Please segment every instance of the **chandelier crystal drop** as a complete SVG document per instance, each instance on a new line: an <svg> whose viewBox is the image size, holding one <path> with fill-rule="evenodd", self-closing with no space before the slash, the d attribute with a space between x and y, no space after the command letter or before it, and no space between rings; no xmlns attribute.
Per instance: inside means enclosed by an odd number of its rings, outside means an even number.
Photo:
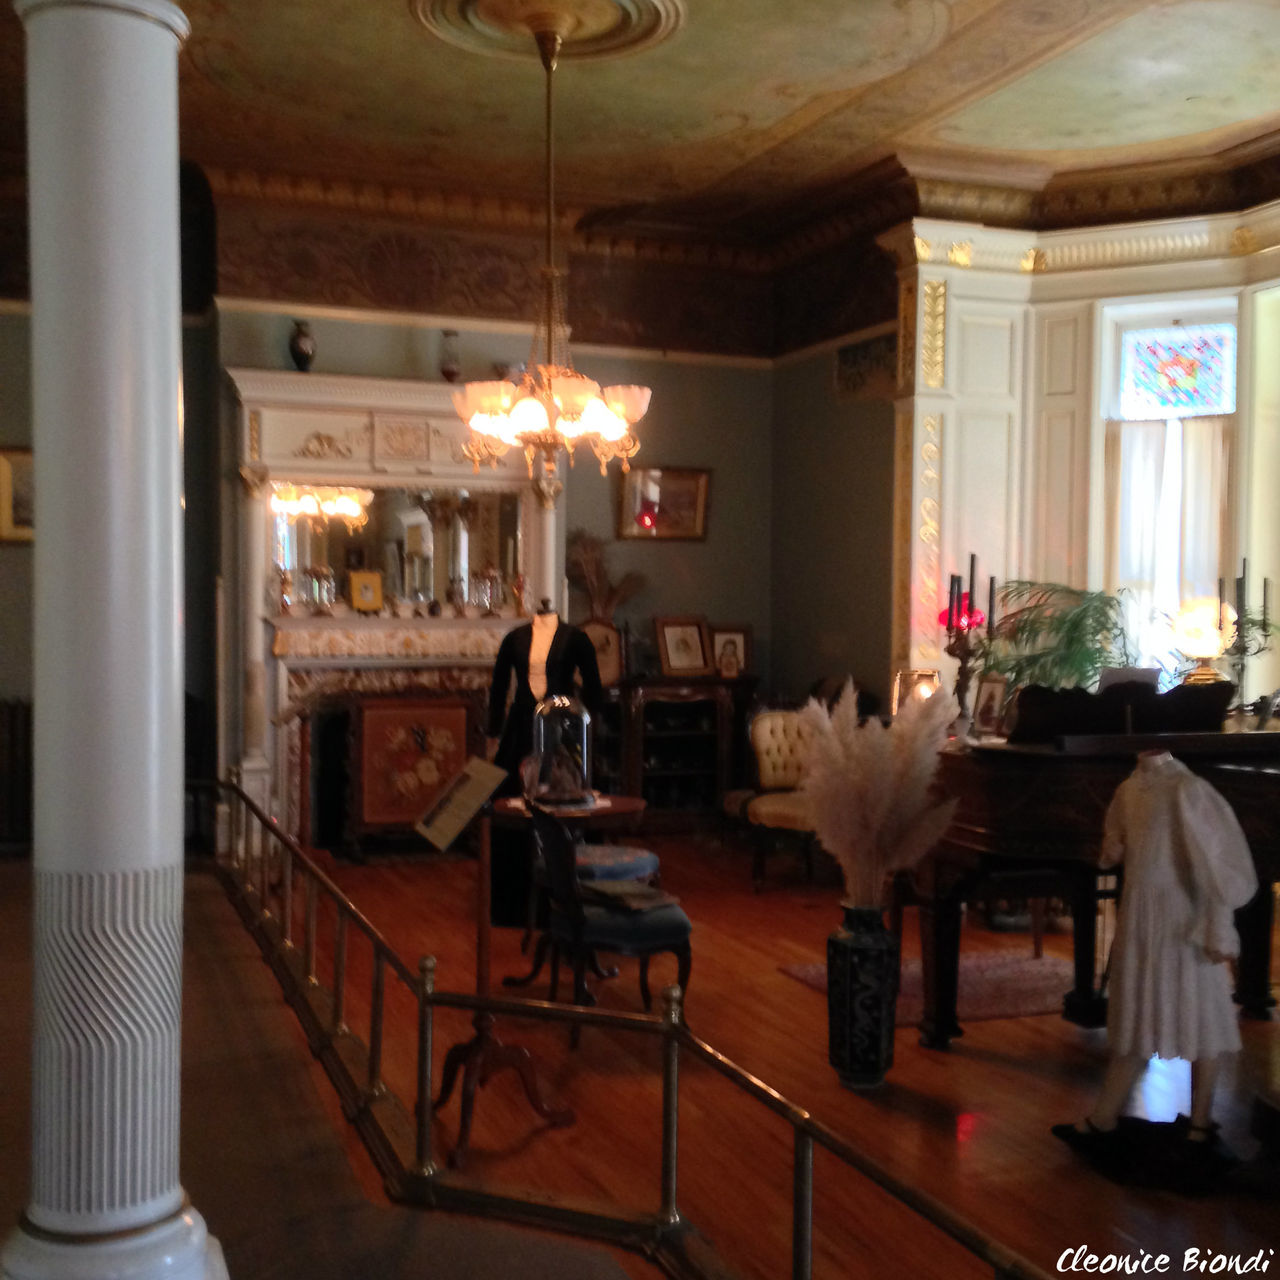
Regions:
<svg viewBox="0 0 1280 1280"><path fill-rule="evenodd" d="M632 429L648 410L651 389L635 385L602 386L574 369L568 341L562 272L555 266L555 226L552 82L563 37L554 30L535 30L534 35L545 74L546 160L546 237L542 303L527 363L519 381L495 380L468 383L453 395L454 407L472 433L462 449L478 471L483 462L495 467L498 459L513 447L523 448L531 477L535 458L541 455L546 473L555 473L559 451L565 449L571 466L576 445L589 443L605 475L609 461L618 457L624 472L640 447Z"/></svg>

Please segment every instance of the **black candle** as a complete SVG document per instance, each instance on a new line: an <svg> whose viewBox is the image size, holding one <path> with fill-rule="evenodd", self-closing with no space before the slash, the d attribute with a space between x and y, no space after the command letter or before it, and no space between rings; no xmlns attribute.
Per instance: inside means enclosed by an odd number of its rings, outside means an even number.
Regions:
<svg viewBox="0 0 1280 1280"><path fill-rule="evenodd" d="M947 614L947 628L949 633L953 633L956 626L957 615L958 575L952 573L949 577L949 590Z"/></svg>
<svg viewBox="0 0 1280 1280"><path fill-rule="evenodd" d="M1225 606L1224 593L1224 578L1218 577L1218 628L1220 632L1225 630L1224 610Z"/></svg>
<svg viewBox="0 0 1280 1280"><path fill-rule="evenodd" d="M970 554L968 603L966 612L971 620L976 607L976 554Z"/></svg>
<svg viewBox="0 0 1280 1280"><path fill-rule="evenodd" d="M988 640L994 640L995 634L996 600L996 580L993 574L989 581L989 605L987 618Z"/></svg>
<svg viewBox="0 0 1280 1280"><path fill-rule="evenodd" d="M1239 581L1239 597L1237 605L1237 610L1242 620L1247 607L1247 559L1242 559L1242 564L1241 575Z"/></svg>
<svg viewBox="0 0 1280 1280"><path fill-rule="evenodd" d="M1264 577L1263 584L1262 607L1262 625L1264 636L1269 630L1269 578Z"/></svg>

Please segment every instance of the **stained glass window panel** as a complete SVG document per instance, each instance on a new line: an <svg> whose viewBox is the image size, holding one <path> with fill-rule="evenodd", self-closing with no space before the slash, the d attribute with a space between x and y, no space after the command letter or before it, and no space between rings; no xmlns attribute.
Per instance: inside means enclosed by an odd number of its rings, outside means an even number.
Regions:
<svg viewBox="0 0 1280 1280"><path fill-rule="evenodd" d="M1120 412L1123 419L1136 420L1234 413L1236 397L1236 325L1221 323L1125 331L1122 338Z"/></svg>

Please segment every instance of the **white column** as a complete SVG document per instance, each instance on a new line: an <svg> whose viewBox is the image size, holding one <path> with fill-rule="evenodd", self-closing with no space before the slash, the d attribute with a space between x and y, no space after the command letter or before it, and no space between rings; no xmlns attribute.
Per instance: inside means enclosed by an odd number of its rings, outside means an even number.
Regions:
<svg viewBox="0 0 1280 1280"><path fill-rule="evenodd" d="M243 540L244 589L243 608L244 682L242 711L243 753L240 765L240 783L252 800L269 813L272 809L271 769L267 753L267 721L264 616L267 587L266 567L270 543L270 515L267 484L245 477L243 497Z"/></svg>
<svg viewBox="0 0 1280 1280"><path fill-rule="evenodd" d="M25 1218L0 1255L3 1275L11 1280L51 1277L220 1277L226 1274L220 1249L186 1201L178 1178L182 912L182 697L177 53L189 27L177 6L158 0L15 0L26 27L36 483L41 516L35 548L35 881L32 1188Z"/></svg>

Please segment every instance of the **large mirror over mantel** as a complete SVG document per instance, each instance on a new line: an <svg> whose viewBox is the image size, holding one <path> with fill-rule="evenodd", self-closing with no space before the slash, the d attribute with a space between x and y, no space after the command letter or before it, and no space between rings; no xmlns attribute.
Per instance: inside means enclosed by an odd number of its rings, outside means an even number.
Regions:
<svg viewBox="0 0 1280 1280"><path fill-rule="evenodd" d="M272 561L277 575L282 613L299 615L354 611L423 616L514 612L526 578L521 508L527 497L516 491L478 490L457 486L359 488L352 485L314 485L278 480L271 483Z"/></svg>

